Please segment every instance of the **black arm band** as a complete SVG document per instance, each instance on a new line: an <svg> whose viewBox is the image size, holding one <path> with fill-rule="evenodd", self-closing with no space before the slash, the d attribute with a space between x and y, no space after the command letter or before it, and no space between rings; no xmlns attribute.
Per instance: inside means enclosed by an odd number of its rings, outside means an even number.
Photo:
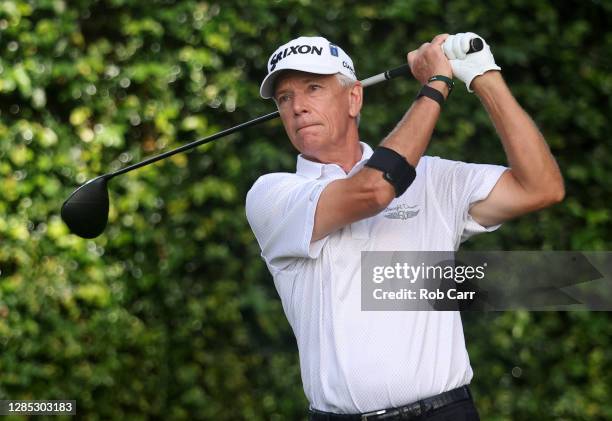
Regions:
<svg viewBox="0 0 612 421"><path fill-rule="evenodd" d="M423 85L421 89L417 95L416 98L417 99L423 96L425 96L435 101L442 107L445 101L443 94L439 91L438 90L427 85Z"/></svg>
<svg viewBox="0 0 612 421"><path fill-rule="evenodd" d="M383 178L395 187L396 197L401 196L413 182L416 176L416 170L403 156L391 149L380 146L375 149L373 154L365 165L383 172Z"/></svg>
<svg viewBox="0 0 612 421"><path fill-rule="evenodd" d="M437 81L441 81L445 83L449 89L448 97L451 94L454 86L454 81L450 78L443 75L434 75L428 80L428 84L430 82Z"/></svg>

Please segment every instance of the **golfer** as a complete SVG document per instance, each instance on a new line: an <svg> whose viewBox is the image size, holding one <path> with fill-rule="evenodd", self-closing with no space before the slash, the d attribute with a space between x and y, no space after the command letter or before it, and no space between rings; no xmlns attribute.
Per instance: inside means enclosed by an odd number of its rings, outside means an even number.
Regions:
<svg viewBox="0 0 612 421"><path fill-rule="evenodd" d="M361 311L360 254L363 250L454 251L471 235L495 230L506 220L555 204L564 198L563 178L542 134L511 94L485 41L483 50L466 55L475 33L455 34L440 34L406 56L412 75L423 85L415 98L407 97L399 106L409 108L401 120L374 150L360 139L358 129L364 93L352 60L340 47L321 37L299 37L278 48L268 60L268 73L260 88L261 97L274 99L290 141L299 152L295 173L271 173L258 178L246 197L246 213L276 287L286 315L297 340L304 391L309 403L309 420L479 420L468 386L473 374L467 354L459 311ZM423 155L453 84L453 77L460 80L479 97L494 124L507 157L509 167L452 161Z"/></svg>

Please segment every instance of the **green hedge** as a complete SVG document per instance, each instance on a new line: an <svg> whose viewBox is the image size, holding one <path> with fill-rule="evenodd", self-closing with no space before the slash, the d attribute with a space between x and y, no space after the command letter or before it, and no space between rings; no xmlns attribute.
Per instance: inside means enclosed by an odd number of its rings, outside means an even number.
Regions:
<svg viewBox="0 0 612 421"><path fill-rule="evenodd" d="M560 164L566 180L567 200L554 208L511 222L494 234L479 237L465 246L478 249L605 250L611 248L610 195L612 188L612 151L608 136L612 99L610 2L556 2L515 0L490 4L466 1L296 1L230 0L214 3L191 0L2 0L0 12L0 399L76 399L79 415L88 419L166 419L269 420L304 419L306 404L301 384L296 344L244 214L244 196L255 179L266 172L293 170L296 156L277 120L110 181L111 211L107 232L93 241L71 236L59 217L60 204L83 181L273 110L273 104L258 99L258 86L265 73L266 59L276 46L298 35L321 34L346 48L361 78L404 63L406 53L441 32L475 31L487 39L515 95L538 123ZM468 345L475 374L473 385L482 419L611 419L612 321L607 313L510 313L464 314ZM465 161L505 163L504 152L478 99L459 86L445 109L428 153ZM406 79L367 89L362 119L362 138L374 146L399 120L417 91L417 82Z"/></svg>

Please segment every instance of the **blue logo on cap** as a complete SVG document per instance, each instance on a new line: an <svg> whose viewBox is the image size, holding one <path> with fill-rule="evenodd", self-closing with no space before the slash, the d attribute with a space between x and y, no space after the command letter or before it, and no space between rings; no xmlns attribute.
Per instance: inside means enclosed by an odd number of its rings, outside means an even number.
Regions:
<svg viewBox="0 0 612 421"><path fill-rule="evenodd" d="M337 46L330 43L329 48L330 48L330 52L332 56L338 57L338 50Z"/></svg>

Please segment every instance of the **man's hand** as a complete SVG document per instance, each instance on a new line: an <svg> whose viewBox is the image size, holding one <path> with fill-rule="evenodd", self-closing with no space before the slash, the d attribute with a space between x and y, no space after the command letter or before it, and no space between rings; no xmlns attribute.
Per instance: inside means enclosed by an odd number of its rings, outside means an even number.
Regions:
<svg viewBox="0 0 612 421"><path fill-rule="evenodd" d="M419 49L409 52L407 58L411 71L415 78L422 84L426 84L431 77L435 75L443 75L452 78L453 71L450 63L448 59L444 54L441 47L449 35L447 34L440 34L433 38L432 42L422 44Z"/></svg>
<svg viewBox="0 0 612 421"><path fill-rule="evenodd" d="M502 70L495 62L489 46L481 37L474 33L469 32L467 33L460 33L448 36L443 44L443 50L446 56L450 59L450 63L454 75L465 83L468 91L473 92L470 86L474 78L481 75L490 70ZM480 51L468 54L470 40L474 38L479 38L483 40L484 48Z"/></svg>

